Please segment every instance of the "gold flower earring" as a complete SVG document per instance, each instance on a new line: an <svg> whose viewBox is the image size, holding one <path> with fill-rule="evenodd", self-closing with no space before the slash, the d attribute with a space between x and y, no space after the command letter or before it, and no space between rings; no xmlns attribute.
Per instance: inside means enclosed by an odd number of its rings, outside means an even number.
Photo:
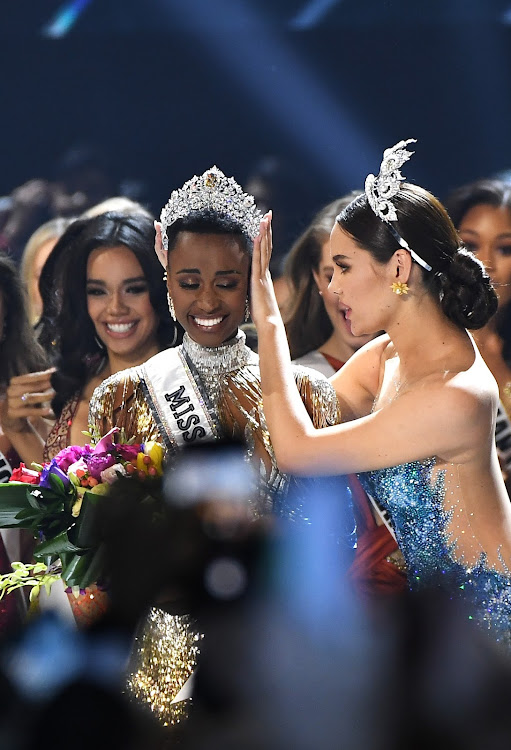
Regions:
<svg viewBox="0 0 511 750"><path fill-rule="evenodd" d="M409 290L407 283L398 281L392 283L391 288L394 293L399 296L408 294Z"/></svg>

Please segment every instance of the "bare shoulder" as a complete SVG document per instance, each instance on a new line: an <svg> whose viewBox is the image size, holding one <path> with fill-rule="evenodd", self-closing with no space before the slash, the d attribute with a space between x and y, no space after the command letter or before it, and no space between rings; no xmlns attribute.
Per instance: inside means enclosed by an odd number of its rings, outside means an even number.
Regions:
<svg viewBox="0 0 511 750"><path fill-rule="evenodd" d="M427 430L427 425L451 435L458 435L460 447L473 445L474 437L480 439L492 433L498 402L498 389L492 375L485 367L443 375L439 374L426 380L421 388L415 390L414 395L417 409L421 412L419 420L424 422L423 428Z"/></svg>
<svg viewBox="0 0 511 750"><path fill-rule="evenodd" d="M391 355L393 346L389 338L386 334L377 337L357 351L349 360L330 380L337 393L345 412L351 413L351 417L359 417L368 413L371 409L375 397L379 389L384 361Z"/></svg>
<svg viewBox="0 0 511 750"><path fill-rule="evenodd" d="M483 360L476 362L469 371L463 371L454 375L449 381L445 391L451 405L451 410L463 412L466 419L481 419L484 415L488 415L490 419L494 419L499 400L499 390L495 379Z"/></svg>

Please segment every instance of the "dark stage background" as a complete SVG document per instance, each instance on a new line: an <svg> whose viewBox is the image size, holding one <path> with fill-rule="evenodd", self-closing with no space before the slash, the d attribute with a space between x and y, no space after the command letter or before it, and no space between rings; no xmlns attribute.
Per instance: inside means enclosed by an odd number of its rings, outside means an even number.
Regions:
<svg viewBox="0 0 511 750"><path fill-rule="evenodd" d="M417 137L416 155L404 174L442 197L460 183L511 168L510 125L511 0L394 0L74 0L3 0L0 18L1 102L0 194L9 194L14 187L33 177L52 177L57 159L73 144L88 142L103 150L115 180L158 212L172 188L214 164L245 182L263 156L276 155L288 166L288 199L296 202L303 225L317 207L340 194L361 185L367 172L378 170L382 150L402 138Z"/></svg>

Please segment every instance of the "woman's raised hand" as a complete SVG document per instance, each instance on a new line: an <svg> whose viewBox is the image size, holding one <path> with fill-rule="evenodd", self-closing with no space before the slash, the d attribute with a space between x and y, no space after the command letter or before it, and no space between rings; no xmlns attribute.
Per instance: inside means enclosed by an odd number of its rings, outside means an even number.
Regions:
<svg viewBox="0 0 511 750"><path fill-rule="evenodd" d="M262 218L259 235L254 239L251 280L251 312L254 323L258 327L276 315L280 315L269 268L272 250L272 235L271 226L272 212L270 211Z"/></svg>
<svg viewBox="0 0 511 750"><path fill-rule="evenodd" d="M166 271L167 268L167 251L163 248L161 232L162 228L160 222L154 220L155 236L155 251L158 258L161 264Z"/></svg>
<svg viewBox="0 0 511 750"><path fill-rule="evenodd" d="M54 417L50 402L55 394L50 379L55 369L51 368L47 370L22 375L11 378L6 394L6 398L1 405L1 423L5 432L24 432L27 428L27 419L41 417Z"/></svg>

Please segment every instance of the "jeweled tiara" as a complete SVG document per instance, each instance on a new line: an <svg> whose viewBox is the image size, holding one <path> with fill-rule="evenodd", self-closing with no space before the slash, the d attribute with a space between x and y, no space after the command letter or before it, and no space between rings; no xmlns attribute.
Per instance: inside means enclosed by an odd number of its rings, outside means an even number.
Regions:
<svg viewBox="0 0 511 750"><path fill-rule="evenodd" d="M415 143L416 139L408 139L399 142L391 148L384 151L379 173L376 177L372 174L368 175L365 182L365 191L369 203L373 211L380 219L386 223L401 247L407 250L415 261L425 269L430 272L433 268L414 251L391 223L398 220L396 209L392 202L392 198L398 193L404 178L400 171L401 166L411 157L414 152L407 150L406 146L411 143Z"/></svg>
<svg viewBox="0 0 511 750"><path fill-rule="evenodd" d="M181 188L173 191L167 203L162 209L160 219L162 227L162 245L168 251L168 239L166 229L178 219L186 217L193 211L208 210L228 218L239 224L241 230L253 240L259 232L262 215L256 205L253 197L245 192L233 177L226 177L221 170L214 166L199 176L195 176L184 184Z"/></svg>

